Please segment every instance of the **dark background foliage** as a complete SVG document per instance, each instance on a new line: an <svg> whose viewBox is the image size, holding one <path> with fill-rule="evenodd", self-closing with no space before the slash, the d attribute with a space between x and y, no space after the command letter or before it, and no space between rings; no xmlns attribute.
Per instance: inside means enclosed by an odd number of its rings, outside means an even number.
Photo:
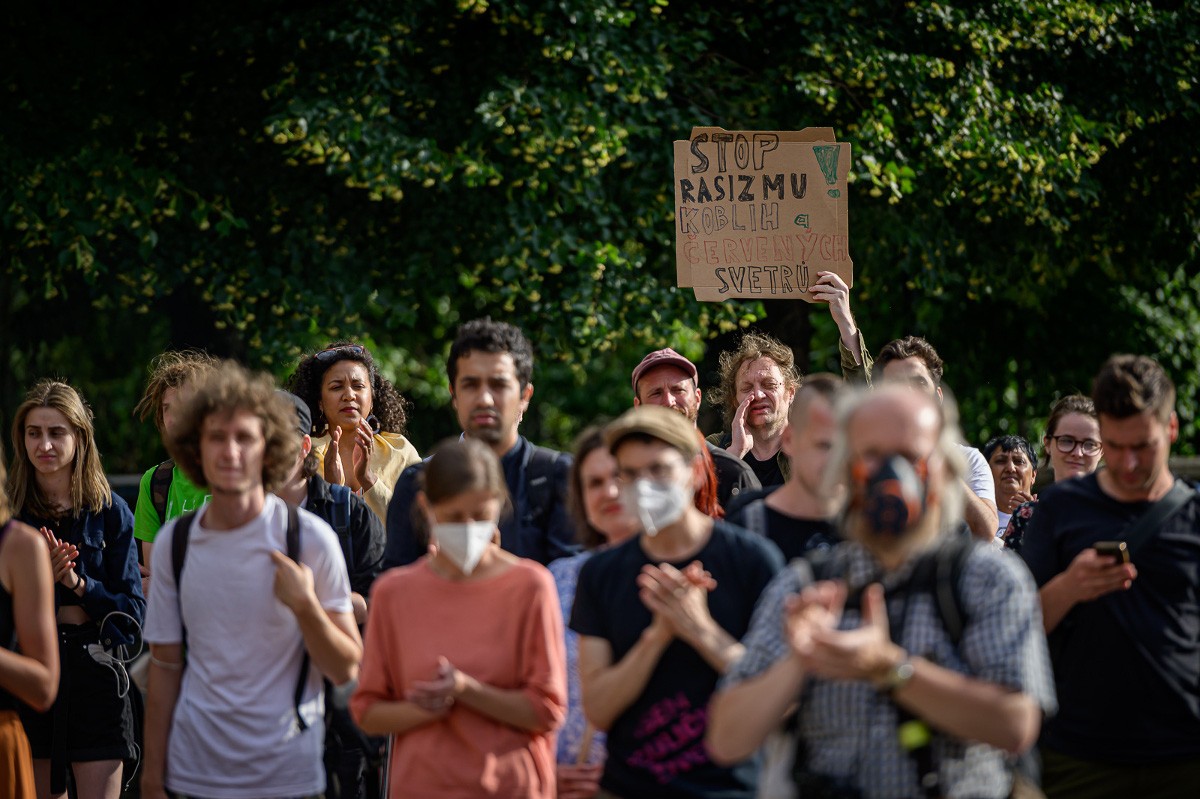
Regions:
<svg viewBox="0 0 1200 799"><path fill-rule="evenodd" d="M0 419L7 425L25 387L38 375L66 376L91 398L109 471L139 471L161 457L153 426L131 419L150 357L167 347L200 346L286 376L299 355L345 335L365 340L414 406L412 437L422 451L455 429L444 378L444 356L457 323L485 313L521 324L538 348L535 408L524 429L533 439L564 445L581 424L629 405L628 372L648 349L671 344L702 363L707 385L715 375L715 355L751 325L791 343L805 371L836 369L836 330L823 307L784 302L701 304L674 287L670 145L698 124L762 130L831 126L854 147L850 211L855 311L872 351L899 334L923 334L940 349L971 440L1013 430L1034 437L1055 396L1089 388L1091 375L1111 351L1143 352L1160 357L1180 387L1181 451L1196 452L1200 350L1199 177L1195 147L1200 2L805 3L626 0L204 3L203 4L29 2L7 10L0 34L0 312Z"/></svg>

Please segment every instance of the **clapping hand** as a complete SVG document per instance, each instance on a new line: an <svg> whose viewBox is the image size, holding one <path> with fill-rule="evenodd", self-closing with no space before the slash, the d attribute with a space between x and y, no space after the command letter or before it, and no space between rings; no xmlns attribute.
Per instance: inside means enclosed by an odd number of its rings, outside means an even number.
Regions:
<svg viewBox="0 0 1200 799"><path fill-rule="evenodd" d="M439 657L439 664L436 679L428 681L415 681L404 698L426 711L440 716L449 711L455 700L462 692L465 686L465 676L459 671L444 657Z"/></svg>
<svg viewBox="0 0 1200 799"><path fill-rule="evenodd" d="M366 419L360 419L355 430L355 445L353 453L353 468L356 481L363 492L370 490L378 479L370 467L370 458L374 445L374 433Z"/></svg>
<svg viewBox="0 0 1200 799"><path fill-rule="evenodd" d="M793 630L789 613L789 634L794 634L793 643L805 673L829 680L856 680L877 683L904 655L903 650L891 641L884 593L881 585L873 584L864 591L861 623L856 629L840 631L837 626L845 596L845 589L839 584L832 595L827 594L815 603L815 608L824 607L824 614L814 608L814 603L804 601L803 592L797 605L804 622Z"/></svg>
<svg viewBox="0 0 1200 799"><path fill-rule="evenodd" d="M74 570L75 562L78 556L78 550L75 545L59 540L49 528L41 526L40 531L47 543L50 551L52 570L54 580L69 588L75 588L79 579Z"/></svg>

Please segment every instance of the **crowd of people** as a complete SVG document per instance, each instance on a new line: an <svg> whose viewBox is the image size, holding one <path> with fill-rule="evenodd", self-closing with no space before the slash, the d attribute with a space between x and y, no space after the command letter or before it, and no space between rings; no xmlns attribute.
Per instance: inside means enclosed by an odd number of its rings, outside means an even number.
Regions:
<svg viewBox="0 0 1200 799"><path fill-rule="evenodd" d="M1098 372L1092 397L1066 395L1051 408L1039 450L1021 436L1000 436L975 449L963 439L935 347L916 336L887 343L873 359L850 313L844 283L827 273L819 285L839 327L843 374L801 375L787 346L754 332L720 358L720 384L710 389L727 428L706 438L696 425L703 394L696 366L671 348L652 352L631 369L630 410L581 433L571 454L532 444L518 429L533 397L533 347L519 328L485 318L462 325L445 367L461 434L422 458L407 437L407 404L362 344L341 340L303 358L281 389L268 377L194 351L166 353L154 362L138 413L157 424L170 458L145 470L134 512L107 486L95 444L93 410L64 381L37 382L15 414L0 515L0 794L113 799L136 777L143 798L252 799L304 797L880 797L1168 797L1200 795L1200 497L1167 466L1178 431L1173 384L1159 364L1144 356L1114 355ZM1034 494L1037 469L1052 469L1054 483Z"/></svg>

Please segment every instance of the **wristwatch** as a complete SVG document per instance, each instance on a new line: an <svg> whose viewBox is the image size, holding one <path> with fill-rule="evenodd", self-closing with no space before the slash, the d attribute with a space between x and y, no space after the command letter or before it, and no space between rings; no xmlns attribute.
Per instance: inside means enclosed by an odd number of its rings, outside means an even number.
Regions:
<svg viewBox="0 0 1200 799"><path fill-rule="evenodd" d="M899 663L889 669L878 686L881 691L889 694L893 694L905 685L913 678L915 669L907 654Z"/></svg>

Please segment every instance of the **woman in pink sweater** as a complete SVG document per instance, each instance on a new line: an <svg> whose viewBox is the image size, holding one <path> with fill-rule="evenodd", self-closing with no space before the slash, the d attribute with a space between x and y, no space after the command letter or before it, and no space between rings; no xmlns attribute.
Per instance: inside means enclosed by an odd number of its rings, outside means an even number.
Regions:
<svg viewBox="0 0 1200 799"><path fill-rule="evenodd" d="M564 718L566 699L562 622L553 581L544 567L500 549L497 522L508 497L499 461L486 445L469 438L443 444L425 465L417 505L429 526L432 553L410 565L387 572L374 584L359 685L351 701L351 713L366 733L395 735L390 764L389 797L554 797L555 778L554 731Z"/></svg>

